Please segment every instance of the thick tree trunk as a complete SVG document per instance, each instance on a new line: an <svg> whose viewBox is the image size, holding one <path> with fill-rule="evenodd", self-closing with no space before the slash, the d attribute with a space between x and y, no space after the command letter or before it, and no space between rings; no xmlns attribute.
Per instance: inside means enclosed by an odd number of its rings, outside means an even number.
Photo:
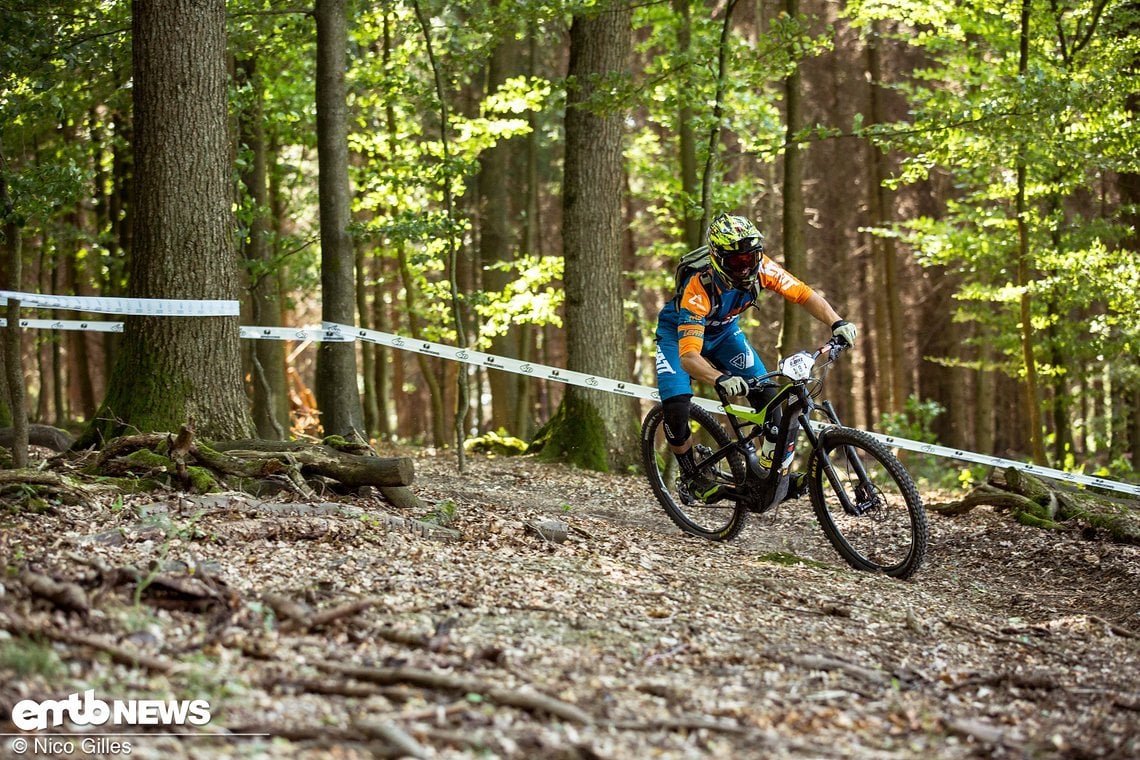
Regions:
<svg viewBox="0 0 1140 760"><path fill-rule="evenodd" d="M479 230L479 252L484 288L491 292L500 291L514 279L514 271L497 266L513 261L518 246L512 233L513 199L518 195L511 180L515 154L527 145L521 137L507 141L501 141L481 154L478 186ZM518 416L520 395L530 396L530 380L519 375L491 370L486 377L492 394L490 424L492 430L504 430L513 435L526 437L529 433L529 414L523 419ZM487 72L486 94L491 94L509 78L525 73L519 65L520 58L518 46L511 38L500 42L492 53ZM517 325L504 335L495 336L491 342L491 353L521 359L529 328L525 325Z"/></svg>
<svg viewBox="0 0 1140 760"><path fill-rule="evenodd" d="M590 16L577 15L572 22L568 96L565 121L566 147L563 191L567 361L570 370L617 378L627 378L624 316L621 303L626 288L621 273L622 145L623 115L611 107L601 110L602 83L607 76L625 77L631 50L631 14L627 6L615 5ZM560 409L543 436L546 456L596 469L600 462L622 468L637 461L636 428L629 402L620 396L568 386Z"/></svg>
<svg viewBox="0 0 1140 760"><path fill-rule="evenodd" d="M237 299L239 277L233 239L232 194L228 140L225 1L191 3L182 0L136 0L133 6L134 103L137 218L130 261L129 294L136 298ZM188 318L128 316L105 402L81 444L99 443L125 429L147 431L176 429L190 418L201 433L220 438L247 436L252 426L242 382L237 316Z"/></svg>
<svg viewBox="0 0 1140 760"><path fill-rule="evenodd" d="M353 244L349 232L351 200L347 140L348 118L346 77L347 59L347 0L317 0L315 10L317 33L317 69L316 80L321 252L322 320L344 324L355 325L355 301ZM357 379L356 345L350 342L327 342L320 345L317 352L315 391L325 435L366 435Z"/></svg>
<svg viewBox="0 0 1140 760"><path fill-rule="evenodd" d="M876 289L876 312L881 314L876 323L880 332L878 346L883 378L880 382L885 395L882 399L883 411L902 412L907 398L906 377L904 362L901 294L903 290L898 277L898 259L894 238L872 236L871 241L879 285ZM869 160L870 185L868 189L869 210L873 227L888 227L893 220L891 195L884 184L889 175L886 156L872 144ZM873 125L886 122L881 83L882 78L879 43L879 23L873 25L866 49L867 69L869 81L870 120Z"/></svg>

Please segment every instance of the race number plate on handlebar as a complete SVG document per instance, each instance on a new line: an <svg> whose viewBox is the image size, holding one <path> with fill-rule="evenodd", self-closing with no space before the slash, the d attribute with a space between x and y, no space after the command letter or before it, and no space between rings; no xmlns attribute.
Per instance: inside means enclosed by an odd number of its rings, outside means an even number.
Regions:
<svg viewBox="0 0 1140 760"><path fill-rule="evenodd" d="M786 376L794 382L805 380L810 377L814 364L811 356L805 352L800 352L784 358L780 364L780 373Z"/></svg>

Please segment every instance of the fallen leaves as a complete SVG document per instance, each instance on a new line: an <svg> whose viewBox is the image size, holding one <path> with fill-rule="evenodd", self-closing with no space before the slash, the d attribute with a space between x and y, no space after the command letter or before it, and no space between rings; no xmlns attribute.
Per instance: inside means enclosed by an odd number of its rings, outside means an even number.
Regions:
<svg viewBox="0 0 1140 760"><path fill-rule="evenodd" d="M996 752L1046 755L1072 750L1096 757L1135 753L1140 655L1134 590L1140 577L1140 551L1012 525L981 508L955 519L932 516L931 563L914 581L904 583L850 570L837 558L801 499L753 521L737 541L721 545L682 536L660 511L640 478L589 473L518 459L472 458L462 475L448 458L419 457L416 494L429 504L448 505L448 519L428 526L376 497L332 500L263 500L237 494L89 499L83 506L54 505L49 514L14 513L0 536L0 555L9 571L0 587L0 656L11 641L45 640L67 665L66 678L16 670L0 657L0 719L18 697L52 698L82 687L208 698L215 709L214 729L273 733L273 756L570 757L966 758ZM197 758L257 752L256 738L195 745Z"/></svg>

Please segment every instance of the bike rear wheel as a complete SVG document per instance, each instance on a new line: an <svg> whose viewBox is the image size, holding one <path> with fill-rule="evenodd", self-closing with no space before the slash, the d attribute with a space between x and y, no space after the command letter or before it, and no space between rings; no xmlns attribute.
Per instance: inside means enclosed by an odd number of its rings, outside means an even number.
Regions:
<svg viewBox="0 0 1140 760"><path fill-rule="evenodd" d="M897 457L884 445L863 431L841 427L831 427L821 433L817 450L813 453L809 475L809 492L814 511L827 538L842 557L855 569L882 572L893 577L904 579L913 576L922 565L927 550L928 532L925 511L913 480ZM821 454L826 454L832 465L832 474L826 471ZM845 493L847 505L839 496Z"/></svg>
<svg viewBox="0 0 1140 760"><path fill-rule="evenodd" d="M674 524L687 533L716 541L727 541L736 537L744 526L748 512L735 501L725 500L708 504L693 499L684 492L678 465L665 437L662 406L658 404L647 414L642 427L641 445L643 465L654 494ZM699 465L707 456L730 442L728 434L709 412L695 405L690 407L690 427L692 431L695 461ZM743 482L747 472L744 457L734 452L709 475L728 487Z"/></svg>

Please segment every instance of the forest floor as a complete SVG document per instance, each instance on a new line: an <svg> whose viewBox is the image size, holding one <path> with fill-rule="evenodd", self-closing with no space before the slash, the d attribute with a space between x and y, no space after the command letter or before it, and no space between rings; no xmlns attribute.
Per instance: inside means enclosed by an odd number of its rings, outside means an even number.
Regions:
<svg viewBox="0 0 1140 760"><path fill-rule="evenodd" d="M387 522L392 510L376 496L305 504L259 500L241 494L134 496L41 511L0 511L0 628L0 737L0 757L269 758L798 758L1134 758L1140 756L1140 549L1079 532L1057 533L1024 527L985 507L958 517L930 515L931 547L925 569L907 582L849 570L814 525L808 498L793 501L752 520L738 539L724 545L688 538L673 527L640 477L590 473L519 458L470 457L461 475L453 455L419 454L413 491L428 505L454 504L457 534ZM209 723L151 727L75 726L17 737L11 711L20 700L62 699L89 691L96 700L206 700ZM571 526L566 541L554 544L525 527L535 519L556 519ZM927 502L950 501L951 495L923 489Z"/></svg>

